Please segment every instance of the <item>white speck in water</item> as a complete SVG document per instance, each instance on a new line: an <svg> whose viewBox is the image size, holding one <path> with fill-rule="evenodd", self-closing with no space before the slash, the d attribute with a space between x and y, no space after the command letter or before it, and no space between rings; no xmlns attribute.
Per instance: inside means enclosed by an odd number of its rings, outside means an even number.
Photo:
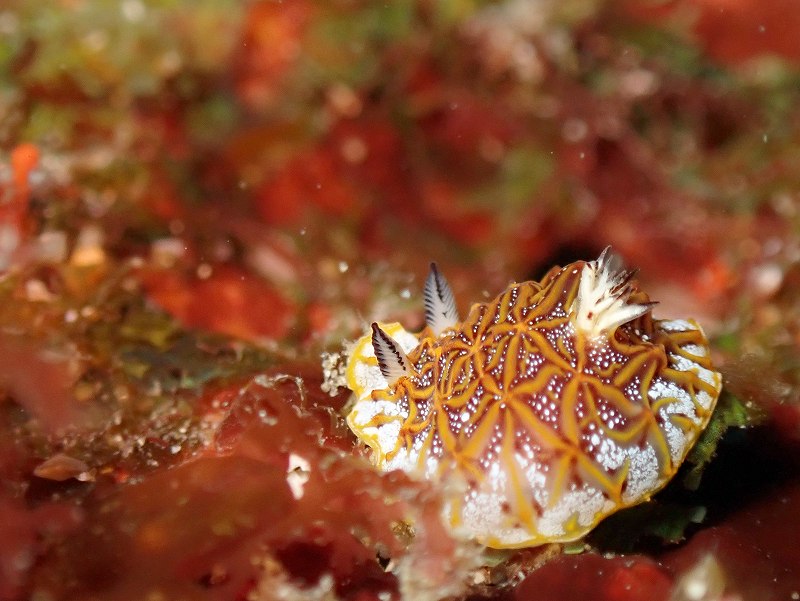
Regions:
<svg viewBox="0 0 800 601"><path fill-rule="evenodd" d="M562 128L562 135L565 140L572 143L576 143L585 138L589 131L587 123L583 120L575 118L571 118L565 122Z"/></svg>
<svg viewBox="0 0 800 601"><path fill-rule="evenodd" d="M5 11L0 14L0 34L5 35L10 35L15 34L19 26L19 20L17 16L10 11Z"/></svg>
<svg viewBox="0 0 800 601"><path fill-rule="evenodd" d="M143 3L139 0L124 0L121 4L121 11L125 19L131 22L139 22L145 15L146 9Z"/></svg>
<svg viewBox="0 0 800 601"><path fill-rule="evenodd" d="M770 262L757 267L753 271L753 280L754 286L758 292L765 296L769 296L777 292L783 282L784 276L783 271L780 266L774 263Z"/></svg>
<svg viewBox="0 0 800 601"><path fill-rule="evenodd" d="M206 263L201 263L196 270L196 274L199 279L203 280L207 279L211 276L213 272L213 268L210 264Z"/></svg>
<svg viewBox="0 0 800 601"><path fill-rule="evenodd" d="M98 29L91 31L84 36L82 40L85 45L91 50L95 52L100 52L107 48L110 41L110 37L108 32Z"/></svg>
<svg viewBox="0 0 800 601"><path fill-rule="evenodd" d="M349 267L348 263L344 261L340 261L338 264L338 269L340 273L344 273L348 271Z"/></svg>

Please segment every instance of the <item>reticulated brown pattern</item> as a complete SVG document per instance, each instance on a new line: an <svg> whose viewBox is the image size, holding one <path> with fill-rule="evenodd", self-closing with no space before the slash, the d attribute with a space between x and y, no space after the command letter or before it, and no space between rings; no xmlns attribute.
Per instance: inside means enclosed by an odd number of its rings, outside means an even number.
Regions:
<svg viewBox="0 0 800 601"><path fill-rule="evenodd" d="M502 519L487 522L516 533L509 544L487 532L475 532L488 544L510 546L576 538L613 510L645 500L670 479L707 420L719 391L718 376L710 364L702 331L687 322L686 329L664 329L647 314L617 328L611 337L591 340L575 328L569 317L585 262L579 262L550 273L540 282L515 283L491 302L474 305L462 323L438 337L424 330L417 348L408 353L417 375L399 380L396 386L372 392L373 400L392 402L398 409L391 415L376 415L369 425L377 428L391 421L401 421L394 449L381 449L388 464L399 454L411 460L414 470L429 477L462 480L465 499L452 499L451 522L468 527L469 502L481 504L486 495L501 499ZM582 490L600 492L604 502L593 509L593 515L581 517L569 495ZM561 532L555 532L547 513L565 509ZM629 302L648 302L645 294L636 292ZM700 369L686 369L686 360Z"/></svg>

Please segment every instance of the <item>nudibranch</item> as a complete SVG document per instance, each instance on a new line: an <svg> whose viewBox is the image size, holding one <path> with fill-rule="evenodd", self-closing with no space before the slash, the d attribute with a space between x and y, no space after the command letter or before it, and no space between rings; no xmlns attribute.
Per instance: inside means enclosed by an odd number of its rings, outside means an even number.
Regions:
<svg viewBox="0 0 800 601"><path fill-rule="evenodd" d="M596 261L580 261L552 270L539 282L514 283L492 301L473 305L465 319L460 321L450 285L433 264L424 289L426 328L417 336L397 323L372 323L371 331L351 346L344 376L356 399L347 418L350 429L371 449L373 464L384 470L401 470L442 484L446 519L455 530L494 548L513 548L579 539L610 513L647 500L669 481L708 422L721 390L721 377L711 364L708 341L694 320L654 320L651 301L633 280L633 273L622 269L620 260L606 249Z"/></svg>

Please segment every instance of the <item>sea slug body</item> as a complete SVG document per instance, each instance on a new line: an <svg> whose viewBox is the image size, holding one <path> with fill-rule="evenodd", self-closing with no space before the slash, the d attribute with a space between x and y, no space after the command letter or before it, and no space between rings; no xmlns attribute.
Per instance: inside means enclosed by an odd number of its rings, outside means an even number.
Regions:
<svg viewBox="0 0 800 601"><path fill-rule="evenodd" d="M352 346L345 371L346 382L356 399L346 421L360 440L371 448L373 463L383 470L401 469L416 477L444 483L445 514L454 529L491 547L512 548L579 539L610 513L647 500L669 481L708 422L721 389L721 377L711 364L708 343L699 325L691 320L655 320L648 296L637 290L632 273L620 269L620 261L606 249L597 260L554 268L539 282L514 283L492 301L473 305L465 319L459 320L451 288L433 264L425 286L426 328L417 336L397 324L373 323L371 331Z"/></svg>

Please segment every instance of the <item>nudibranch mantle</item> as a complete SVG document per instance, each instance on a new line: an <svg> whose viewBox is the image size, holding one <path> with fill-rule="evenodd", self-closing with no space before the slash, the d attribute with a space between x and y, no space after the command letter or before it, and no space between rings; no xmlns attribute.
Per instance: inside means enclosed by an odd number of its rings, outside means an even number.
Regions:
<svg viewBox="0 0 800 601"><path fill-rule="evenodd" d="M654 320L647 295L637 290L630 272L621 271L618 259L606 251L596 260L554 268L539 282L514 283L491 302L475 304L460 323L449 286L433 265L425 290L427 327L417 336L396 323L372 325L372 332L350 346L344 379L356 398L346 422L361 441L370 447L374 464L384 470L402 469L413 476L443 483L446 518L454 529L491 547L512 548L579 539L610 513L647 500L670 480L710 418L721 388L721 376L711 365L707 341L699 325L691 320Z"/></svg>

